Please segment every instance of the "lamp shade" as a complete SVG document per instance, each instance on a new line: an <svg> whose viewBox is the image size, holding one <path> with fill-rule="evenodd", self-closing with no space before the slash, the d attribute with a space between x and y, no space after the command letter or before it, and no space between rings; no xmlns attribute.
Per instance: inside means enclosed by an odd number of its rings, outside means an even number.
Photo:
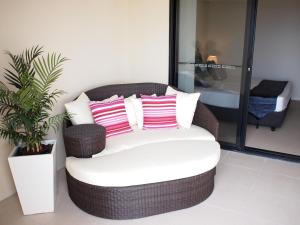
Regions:
<svg viewBox="0 0 300 225"><path fill-rule="evenodd" d="M218 60L217 56L213 55L209 55L207 59L207 62L215 62L213 63L218 64Z"/></svg>

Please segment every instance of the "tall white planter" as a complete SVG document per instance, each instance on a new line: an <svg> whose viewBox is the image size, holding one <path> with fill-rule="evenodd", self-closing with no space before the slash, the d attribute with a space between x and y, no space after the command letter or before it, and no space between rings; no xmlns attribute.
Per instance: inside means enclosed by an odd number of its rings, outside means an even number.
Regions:
<svg viewBox="0 0 300 225"><path fill-rule="evenodd" d="M55 163L56 141L54 140L47 140L42 143L49 144L53 144L53 148L51 154L36 155L20 156L14 156L17 148L14 148L8 158L9 164L22 208L24 215L28 215L37 213L54 212L54 208L56 189L56 161Z"/></svg>

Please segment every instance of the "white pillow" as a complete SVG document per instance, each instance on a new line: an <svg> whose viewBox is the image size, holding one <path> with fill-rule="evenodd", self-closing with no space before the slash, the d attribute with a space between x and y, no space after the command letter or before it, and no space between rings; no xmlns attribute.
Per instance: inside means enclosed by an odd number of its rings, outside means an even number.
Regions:
<svg viewBox="0 0 300 225"><path fill-rule="evenodd" d="M128 119L130 125L133 129L137 126L139 129L143 129L143 109L141 99L136 97L135 93L134 95L131 96L127 98L125 98L125 107ZM154 96L156 96L156 94L151 95Z"/></svg>
<svg viewBox="0 0 300 225"><path fill-rule="evenodd" d="M73 125L86 124L90 124L94 123L94 119L93 119L91 111L89 106L90 100L87 95L83 92L75 101L71 102L65 104L66 111L71 115L71 118L70 119Z"/></svg>
<svg viewBox="0 0 300 225"><path fill-rule="evenodd" d="M128 118L129 124L132 128L137 125L137 120L135 110L134 102L136 98L136 95L135 94L129 97L124 99L126 112Z"/></svg>
<svg viewBox="0 0 300 225"><path fill-rule="evenodd" d="M169 86L167 88L166 95L170 95L175 94L177 95L176 102L176 117L178 125L184 128L190 128L191 126L195 111L196 110L197 102L200 96L200 93L186 93L179 91L176 90Z"/></svg>
<svg viewBox="0 0 300 225"><path fill-rule="evenodd" d="M118 99L119 98L118 95L114 95L109 98L105 99L101 101L97 101L101 103L106 103L114 101Z"/></svg>
<svg viewBox="0 0 300 225"><path fill-rule="evenodd" d="M139 129L143 129L143 111L142 102L140 98L137 98L133 100L133 103L135 111L136 118L137 124L137 126Z"/></svg>
<svg viewBox="0 0 300 225"><path fill-rule="evenodd" d="M94 120L89 106L90 100L87 95L83 92L76 100L65 104L66 111L71 115L70 119L73 125L86 124L93 124ZM109 102L118 99L118 95L114 95L109 98L102 101L100 102Z"/></svg>

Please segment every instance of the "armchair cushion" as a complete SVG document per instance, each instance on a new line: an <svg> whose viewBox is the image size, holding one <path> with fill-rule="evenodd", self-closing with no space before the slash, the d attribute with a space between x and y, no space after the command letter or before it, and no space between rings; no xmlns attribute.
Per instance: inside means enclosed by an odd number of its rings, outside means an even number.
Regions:
<svg viewBox="0 0 300 225"><path fill-rule="evenodd" d="M89 184L104 187L128 187L132 185L151 184L159 182L163 182L190 177L206 172L214 168L218 163L220 156L220 147L218 143L214 141L192 140L189 141L180 140L176 141L167 141L160 143L153 143L136 147L131 149L114 154L108 155L101 157L85 159L77 159L73 157L68 157L66 161L66 167L71 176L80 181Z"/></svg>
<svg viewBox="0 0 300 225"><path fill-rule="evenodd" d="M94 122L89 106L90 100L87 95L83 92L77 99L71 102L65 104L65 107L67 111L71 116L71 118L70 119L73 125L86 124L90 124L94 123Z"/></svg>
<svg viewBox="0 0 300 225"><path fill-rule="evenodd" d="M180 128L176 129L172 128L168 129L169 128L163 129L154 129L146 130L136 129L132 132L125 134L111 137L107 139L106 146L104 150L96 154L92 157L97 157L116 153L121 151L130 149L136 147L153 143L161 143L166 141L187 140L196 140L211 141L215 141L214 136L207 130L193 124L190 129Z"/></svg>
<svg viewBox="0 0 300 225"><path fill-rule="evenodd" d="M185 128L190 128L192 123L197 104L197 102L200 96L200 93L187 93L179 91L176 90L169 86L167 88L166 95L176 94L176 116L178 125Z"/></svg>

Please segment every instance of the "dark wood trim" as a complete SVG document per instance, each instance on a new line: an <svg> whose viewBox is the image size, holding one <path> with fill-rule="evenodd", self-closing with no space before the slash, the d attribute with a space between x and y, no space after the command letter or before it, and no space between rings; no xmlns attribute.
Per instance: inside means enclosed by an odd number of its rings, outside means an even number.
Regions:
<svg viewBox="0 0 300 225"><path fill-rule="evenodd" d="M176 87L178 86L178 72L177 68L178 54L178 34L177 30L178 24L178 13L179 15L178 9L179 1L177 0L170 0L170 6L169 33L169 41L170 39L169 48L169 84Z"/></svg>
<svg viewBox="0 0 300 225"><path fill-rule="evenodd" d="M222 149L226 150L239 151L240 151L239 145L238 147L236 144L235 144L222 141L218 141L220 144Z"/></svg>
<svg viewBox="0 0 300 225"><path fill-rule="evenodd" d="M257 8L258 0L247 0L247 9L245 29L244 47L243 54L242 75L241 84L240 101L240 105L239 122L237 132L237 147L238 145L242 151L245 147L246 135L247 126L248 108L248 103L250 91L252 71L253 60L254 50L255 38L256 22L257 12Z"/></svg>
<svg viewBox="0 0 300 225"><path fill-rule="evenodd" d="M274 159L278 159L292 162L296 162L300 163L300 156L296 155L289 154L287 153L277 152L270 150L256 148L245 146L244 152L243 150L242 152L244 153L261 156Z"/></svg>
<svg viewBox="0 0 300 225"><path fill-rule="evenodd" d="M282 160L291 162L295 162L300 163L300 156L296 155L289 154L287 153L277 152L270 150L257 148L245 146L243 149L243 150L236 147L235 145L223 142L220 142L221 146L222 149L230 151L237 152L245 154L254 155L268 158Z"/></svg>

